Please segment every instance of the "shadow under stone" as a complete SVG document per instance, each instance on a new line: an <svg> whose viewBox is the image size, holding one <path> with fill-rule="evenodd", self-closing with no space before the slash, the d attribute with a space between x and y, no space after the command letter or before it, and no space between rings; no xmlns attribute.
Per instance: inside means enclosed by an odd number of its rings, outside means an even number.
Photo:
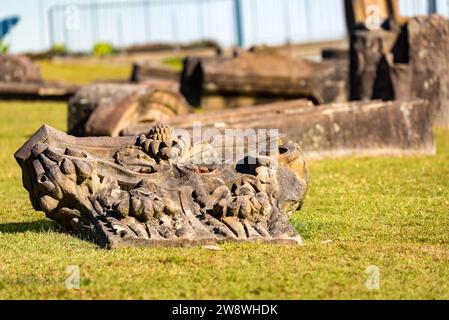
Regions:
<svg viewBox="0 0 449 320"><path fill-rule="evenodd" d="M10 234L30 232L42 233L55 231L60 233L61 229L55 222L44 219L38 221L30 222L10 223L0 224L0 233L6 233Z"/></svg>

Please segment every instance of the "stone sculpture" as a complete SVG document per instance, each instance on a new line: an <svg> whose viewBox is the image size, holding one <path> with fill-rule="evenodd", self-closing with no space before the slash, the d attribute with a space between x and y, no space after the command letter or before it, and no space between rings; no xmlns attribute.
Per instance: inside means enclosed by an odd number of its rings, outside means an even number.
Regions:
<svg viewBox="0 0 449 320"><path fill-rule="evenodd" d="M220 154L224 149L223 144L216 139L193 142L186 133L161 124L152 128L147 135L115 138L101 137L76 138L45 125L14 155L23 171L23 182L34 208L60 224L68 231L93 240L100 245L107 248L134 246L174 246L207 245L228 241L258 241L282 244L298 244L302 239L289 223L290 214L301 207L307 190L308 171L299 146L279 136L271 137L255 153L249 152L241 159L232 160L228 157L221 159ZM268 147L273 141L281 143L278 147ZM236 144L233 148L245 147L245 142Z"/></svg>

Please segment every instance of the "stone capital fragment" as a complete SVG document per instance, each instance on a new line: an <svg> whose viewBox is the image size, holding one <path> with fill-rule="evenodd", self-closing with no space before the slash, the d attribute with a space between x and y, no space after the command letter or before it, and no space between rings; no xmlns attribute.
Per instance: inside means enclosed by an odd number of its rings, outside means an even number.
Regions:
<svg viewBox="0 0 449 320"><path fill-rule="evenodd" d="M14 155L22 169L23 182L34 208L60 224L68 231L92 240L106 248L137 246L171 246L212 245L226 241L247 242L265 242L281 244L297 244L301 242L300 236L289 223L289 216L301 207L306 194L308 173L301 149L297 144L279 139L277 148L246 155L233 161L220 161L220 149L202 141L199 148L186 137L167 125L155 125L147 134L139 136L111 138L107 137L79 138L67 135L48 126L44 126ZM200 157L194 157L199 151Z"/></svg>

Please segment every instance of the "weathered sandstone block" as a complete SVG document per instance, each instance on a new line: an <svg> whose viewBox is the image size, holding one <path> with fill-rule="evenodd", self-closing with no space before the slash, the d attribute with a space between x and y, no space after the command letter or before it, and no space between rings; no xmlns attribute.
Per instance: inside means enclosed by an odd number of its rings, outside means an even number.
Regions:
<svg viewBox="0 0 449 320"><path fill-rule="evenodd" d="M68 126L70 134L78 136L116 136L123 128L141 122L148 122L150 123L162 121L174 116L189 113L189 108L182 97L177 93L169 88L152 83L153 84L95 84L83 87L69 102L69 111Z"/></svg>
<svg viewBox="0 0 449 320"><path fill-rule="evenodd" d="M8 55L0 54L0 82L12 83L23 82L41 82L42 80L39 68L29 59L25 56L17 55Z"/></svg>
<svg viewBox="0 0 449 320"><path fill-rule="evenodd" d="M449 128L449 20L443 16L434 15L429 17L418 17L410 18L402 28L397 30L355 30L351 36L351 99L356 100L368 100L372 99L397 100L423 99L429 101L435 126Z"/></svg>
<svg viewBox="0 0 449 320"><path fill-rule="evenodd" d="M163 66L155 64L150 61L137 61L133 63L131 78L130 80L133 82L142 82L147 80L160 79L166 80L179 81L180 77L180 73L171 68L167 66Z"/></svg>
<svg viewBox="0 0 449 320"><path fill-rule="evenodd" d="M74 94L79 88L78 86L54 82L43 81L41 77L40 71L38 66L25 56L17 55L6 55L0 54L0 99L33 99L66 100Z"/></svg>
<svg viewBox="0 0 449 320"><path fill-rule="evenodd" d="M247 106L278 101L291 100L301 98L306 98L317 104L329 102L347 101L347 64L339 61L325 61L321 63L300 59L294 59L287 55L263 51L255 52L244 52L236 57L188 57L184 63L184 67L181 77L181 91L191 105L200 106L208 110Z"/></svg>
<svg viewBox="0 0 449 320"><path fill-rule="evenodd" d="M0 82L0 99L28 99L37 100L35 99L66 101L70 99L79 89L79 86L52 82Z"/></svg>
<svg viewBox="0 0 449 320"><path fill-rule="evenodd" d="M192 115L174 118L169 120L170 124L178 128L185 128L193 131L193 123L201 124L203 130L209 128L223 133L226 129L276 129L301 145L307 158L339 157L344 156L414 155L435 153L435 147L432 130L432 117L428 102L422 100L414 101L393 101L389 102L377 101L345 103L324 105L316 107L309 102L302 100L297 100L260 106L243 108L199 115ZM148 125L143 124L130 127L123 131L124 135L141 133L150 129Z"/></svg>

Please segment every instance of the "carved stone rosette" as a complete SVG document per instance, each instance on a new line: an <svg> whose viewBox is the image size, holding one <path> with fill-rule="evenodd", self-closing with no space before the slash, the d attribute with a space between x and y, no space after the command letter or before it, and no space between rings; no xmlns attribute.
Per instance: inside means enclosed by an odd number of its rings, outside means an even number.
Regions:
<svg viewBox="0 0 449 320"><path fill-rule="evenodd" d="M97 138L76 138L45 125L14 155L23 171L23 182L34 208L56 221L68 231L94 241L103 247L110 248L133 246L175 246L206 245L230 241L257 241L284 244L301 244L301 238L289 222L289 216L301 206L307 190L308 171L299 146L290 142L284 143L281 138L275 138L282 143L276 150L259 152L255 157L247 155L240 161L218 161L218 155L224 148L205 141L192 143L190 138L165 125L157 125L147 134L139 137ZM194 156L205 164L192 164Z"/></svg>

